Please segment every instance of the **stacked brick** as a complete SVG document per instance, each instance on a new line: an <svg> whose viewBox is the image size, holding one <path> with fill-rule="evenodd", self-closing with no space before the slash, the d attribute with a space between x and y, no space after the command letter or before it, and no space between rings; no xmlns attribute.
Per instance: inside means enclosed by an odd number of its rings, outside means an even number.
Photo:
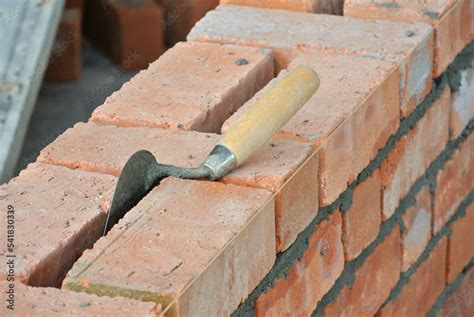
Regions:
<svg viewBox="0 0 474 317"><path fill-rule="evenodd" d="M286 7L278 10L222 4L197 23L186 42L177 45L122 87L94 112L90 122L75 125L42 151L37 162L29 166L18 178L0 188L1 203L17 208L18 269L14 272L15 281L34 286L59 286L67 304L70 292L89 292L105 297L93 298L107 306L110 296L128 297L133 303L146 302L141 309L169 316L201 315L205 316L254 313L258 316L292 315L363 316L423 315L459 311L473 314L472 289L474 196L474 100L471 93L474 55L472 29L463 27L452 46L443 44L442 35L455 28L460 5L462 18L473 17L472 1L450 1L435 9L420 5L404 8L405 3L384 5L381 15L359 18L318 15ZM148 148L160 162L189 167L199 166L223 132L290 69L302 63L312 66L321 76L321 89L281 131L239 168L218 182L166 179L135 206L104 238L99 236L117 177L131 153ZM402 19L406 12L438 12L422 19ZM346 2L378 12L368 0ZM35 296L27 301L34 306Z"/></svg>

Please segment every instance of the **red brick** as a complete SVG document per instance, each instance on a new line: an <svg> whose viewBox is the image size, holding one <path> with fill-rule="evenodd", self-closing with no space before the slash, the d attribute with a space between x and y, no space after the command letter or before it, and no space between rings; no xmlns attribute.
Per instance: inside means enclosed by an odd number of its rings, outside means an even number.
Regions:
<svg viewBox="0 0 474 317"><path fill-rule="evenodd" d="M4 301L1 306L0 313L3 316L34 316L39 317L62 316L80 317L87 316L150 316L148 317L157 316L161 311L161 306L154 303L146 303L131 299L120 297L113 298L109 297L101 297L91 294L80 293L50 288L40 288L25 286L17 282L14 286L14 311L7 309L8 304ZM0 288L2 292L8 290L8 282L0 282ZM5 300L7 295L2 294Z"/></svg>
<svg viewBox="0 0 474 317"><path fill-rule="evenodd" d="M461 133L471 119L474 118L474 61L472 61L470 67L459 72L461 77L460 84L457 90L452 92L451 99L450 128L451 138L457 138Z"/></svg>
<svg viewBox="0 0 474 317"><path fill-rule="evenodd" d="M407 271L416 261L422 253L431 238L432 211L431 206L431 195L429 187L425 186L415 196L416 201L414 206L412 206L407 209L402 217L404 226L406 231L402 233L402 271Z"/></svg>
<svg viewBox="0 0 474 317"><path fill-rule="evenodd" d="M164 37L164 10L152 0L142 0L138 1L124 0L86 0L86 6L84 26L85 33L89 39L109 56L121 67L127 70L144 69L161 55L163 51Z"/></svg>
<svg viewBox="0 0 474 317"><path fill-rule="evenodd" d="M466 316L474 316L474 298L473 294L474 286L474 269L471 268L466 274L461 283L461 284L444 304L438 314L439 317Z"/></svg>
<svg viewBox="0 0 474 317"><path fill-rule="evenodd" d="M461 202L474 187L474 136L472 133L453 154L450 160L446 162L443 168L437 175L437 186L435 192L435 199L433 216L434 218L433 227L434 233L438 232L454 213Z"/></svg>
<svg viewBox="0 0 474 317"><path fill-rule="evenodd" d="M171 45L181 41L185 41L187 35L194 25L198 21L209 11L214 9L219 4L219 0L158 0L165 7L166 11L165 26L166 24L166 36L167 40Z"/></svg>
<svg viewBox="0 0 474 317"><path fill-rule="evenodd" d="M383 215L384 219L390 218L393 214L398 206L401 199L405 197L418 178L422 176L433 160L440 154L447 144L448 138L449 114L449 106L450 94L449 87L445 87L445 89L441 95L432 105L424 116L420 119L415 128L401 138L397 143L381 166L381 172L383 192Z"/></svg>
<svg viewBox="0 0 474 317"><path fill-rule="evenodd" d="M120 126L141 126L167 128L181 130L191 130L205 132L219 132L222 124L227 118L250 98L273 77L273 63L271 53L261 49L200 43L180 43L168 51L157 61L150 65L148 69L141 72L124 85L121 89L106 100L105 104L96 109L92 116L92 121L103 122ZM245 60L249 64L239 65L238 60Z"/></svg>
<svg viewBox="0 0 474 317"><path fill-rule="evenodd" d="M81 70L81 60L82 56L81 41L81 19L82 15L80 9L66 9L63 14L57 33L50 58L48 67L45 74L45 80L50 81L60 81L75 80L79 78Z"/></svg>
<svg viewBox="0 0 474 317"><path fill-rule="evenodd" d="M473 231L474 225L474 203L468 208L467 208L465 216L457 221L451 226L452 232L449 239L448 268L448 273L447 277L449 283L453 282L458 275L474 256L474 245L473 241L474 235Z"/></svg>
<svg viewBox="0 0 474 317"><path fill-rule="evenodd" d="M6 211L9 204L15 208L15 234L14 252L16 256L15 277L17 281L34 286L58 286L68 270L84 250L92 246L102 233L107 210L106 205L111 199L115 184L115 178L111 176L72 170L46 164L31 164L16 178L5 185L0 186L0 198L2 209ZM7 245L2 243L0 254L7 254ZM2 217L0 223L2 228L6 228L7 217ZM6 274L3 270L0 274L0 280L6 280ZM6 241L6 230L2 230L2 241Z"/></svg>
<svg viewBox="0 0 474 317"><path fill-rule="evenodd" d="M417 269L415 273L411 277L408 284L404 285L400 293L396 299L389 302L381 308L377 315L378 317L393 316L425 316L434 304L443 290L445 286L446 258L447 248L447 238L443 237L438 243L429 256Z"/></svg>
<svg viewBox="0 0 474 317"><path fill-rule="evenodd" d="M220 4L229 4L249 6L264 8L296 11L312 13L320 13L329 14L342 15L343 11L343 0L272 0L220 0Z"/></svg>
<svg viewBox="0 0 474 317"><path fill-rule="evenodd" d="M430 25L385 21L375 21L327 15L321 15L279 10L264 9L226 5L221 5L196 24L188 37L188 40L236 44L272 48L277 59L277 69L285 68L291 58L292 48L304 46L325 52L335 52L341 54L354 54L379 60L395 61L400 64L401 109L403 115L410 113L413 108L422 101L430 89L432 81L433 47L433 35Z"/></svg>
<svg viewBox="0 0 474 317"><path fill-rule="evenodd" d="M135 152L142 149L147 149L155 155L160 163L186 167L196 167L203 162L219 139L219 135L190 132L177 132L168 130L141 128L121 128L90 123L79 123L72 129L67 130L64 134L42 151L38 159L41 162L60 165L75 169L112 174L118 176L127 159ZM290 246L299 234L317 214L318 207L317 184L317 170L318 156L311 154L313 149L308 145L294 140L274 139L269 142L238 169L223 178L222 182L235 185L266 189L276 193L276 216L277 250L281 251Z"/></svg>
<svg viewBox="0 0 474 317"><path fill-rule="evenodd" d="M463 0L425 1L421 0L409 1L398 0L394 1L382 0L383 1L367 0L347 0L344 4L344 15L369 19L379 19L395 21L414 22L421 22L433 25L435 31L434 56L434 77L440 76L463 48L472 41L473 36L474 2L470 0Z"/></svg>
<svg viewBox="0 0 474 317"><path fill-rule="evenodd" d="M399 279L401 251L400 248L400 235L399 228L395 227L392 231L377 248L367 259L365 263L357 270L354 282L352 286L346 286L341 292L335 302L326 307L324 316L373 316L384 302Z"/></svg>
<svg viewBox="0 0 474 317"><path fill-rule="evenodd" d="M73 8L80 9L82 12L84 4L84 0L66 0L65 7L67 9Z"/></svg>
<svg viewBox="0 0 474 317"><path fill-rule="evenodd" d="M316 307L317 303L322 297L332 286L343 270L344 262L343 250L341 240L341 217L339 212L335 212L329 219L322 222L317 226L316 230L310 238L308 242L308 247L302 259L296 261L290 270L287 277L276 280L274 286L258 297L255 303L255 308L257 317L264 316L309 316Z"/></svg>
<svg viewBox="0 0 474 317"><path fill-rule="evenodd" d="M393 63L368 59L354 55L350 56L320 53L312 50L294 50L295 56L289 68L293 68L300 64L307 64L317 71L321 79L320 89L280 132L280 136L310 142L316 148L320 147L319 179L320 185L319 199L321 205L330 204L338 197L375 156L390 135L396 131L399 123L399 76L398 69ZM254 104L258 98L279 79L276 79L226 121L223 127L224 131Z"/></svg>
<svg viewBox="0 0 474 317"><path fill-rule="evenodd" d="M203 316L229 315L244 300L270 270L275 260L274 202L267 191L211 182L182 180L167 178L133 209L104 237L97 242L92 250L87 250L70 271L63 284L65 288L96 293L100 295L117 295L162 303L164 310L179 312L183 317L192 314ZM174 307L166 308L171 301L176 301Z"/></svg>
<svg viewBox="0 0 474 317"><path fill-rule="evenodd" d="M374 174L356 187L353 192L352 205L349 210L343 213L343 233L342 237L344 246L345 260L348 261L355 259L378 235L381 222L381 188L379 171L375 169Z"/></svg>

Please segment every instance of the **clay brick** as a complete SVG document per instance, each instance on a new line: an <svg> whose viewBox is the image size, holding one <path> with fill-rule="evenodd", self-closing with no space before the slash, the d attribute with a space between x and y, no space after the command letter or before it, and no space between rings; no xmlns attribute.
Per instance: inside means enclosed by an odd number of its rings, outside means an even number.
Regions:
<svg viewBox="0 0 474 317"><path fill-rule="evenodd" d="M153 303L146 303L131 299L120 297L113 298L109 297L99 297L92 294L80 293L50 288L40 288L25 286L17 282L14 286L14 311L7 309L7 302L3 302L1 306L0 312L2 316L34 316L39 317L62 316L80 317L87 316L150 316L148 317L157 316L161 311L161 307ZM2 293L7 290L10 283L1 281L0 286Z"/></svg>
<svg viewBox="0 0 474 317"><path fill-rule="evenodd" d="M375 170L373 174L362 183L357 186L353 192L352 205L349 210L343 213L343 232L342 236L344 246L345 260L348 261L355 259L378 235L381 222L381 188L379 171Z"/></svg>
<svg viewBox="0 0 474 317"><path fill-rule="evenodd" d="M339 196L375 156L391 134L395 132L399 123L399 71L393 63L368 59L358 56L320 53L312 50L295 50L294 59L288 67L293 68L300 64L307 64L317 71L321 79L320 89L284 127L280 132L280 136L310 142L314 148L320 147L319 179L320 187L319 197L321 206L330 204ZM257 101L260 96L276 82L278 77L267 86L224 123L223 130L227 130L239 117Z"/></svg>
<svg viewBox="0 0 474 317"><path fill-rule="evenodd" d="M103 295L124 296L163 304L163 309L169 313L176 312L183 316L191 315L208 316L229 315L246 298L273 266L275 258L274 203L267 191L211 182L182 180L167 178L120 221L108 234L97 242L92 250L87 250L67 275L62 287L74 290L91 292ZM173 307L167 307L172 301L176 301Z"/></svg>
<svg viewBox="0 0 474 317"><path fill-rule="evenodd" d="M400 293L396 299L390 301L384 306L380 310L377 314L378 317L393 316L425 316L434 304L443 290L445 286L446 258L447 248L447 238L445 235L438 243L429 256L417 269L415 273L411 277L408 284L404 285Z"/></svg>
<svg viewBox="0 0 474 317"><path fill-rule="evenodd" d="M16 255L15 262L15 280L33 286L58 286L68 270L85 249L89 248L101 236L107 210L106 205L110 202L114 188L116 178L111 176L79 171L75 171L61 167L37 163L30 165L16 178L5 185L0 186L0 198L2 209L6 211L8 205L14 206L15 214L15 221L14 252L8 252ZM1 217L0 225L6 229L7 217ZM7 254L7 245L2 243L1 254ZM6 280L6 271L1 271L0 280ZM6 230L2 230L2 241L6 241Z"/></svg>
<svg viewBox="0 0 474 317"><path fill-rule="evenodd" d="M80 123L68 130L40 153L38 161L65 166L70 168L111 174L118 176L127 159L135 152L142 149L147 149L152 152L160 163L189 167L196 167L203 162L219 139L219 135L190 132L180 132L168 130L141 128L121 128L90 123ZM266 189L276 193L276 216L277 250L281 251L287 248L316 215L318 207L317 184L317 170L318 156L314 155L310 158L313 149L308 145L297 141L273 139L238 169L223 178L222 182L230 184Z"/></svg>
<svg viewBox="0 0 474 317"><path fill-rule="evenodd" d="M453 154L451 160L447 161L442 169L437 176L437 186L435 192L435 200L433 218L434 216L433 227L434 233L438 232L454 213L461 202L474 187L474 136L472 133Z"/></svg>
<svg viewBox="0 0 474 317"><path fill-rule="evenodd" d="M466 274L461 283L461 284L444 304L438 314L439 317L466 316L474 316L474 298L473 294L474 286L474 270L471 268Z"/></svg>
<svg viewBox="0 0 474 317"><path fill-rule="evenodd" d="M379 60L395 61L400 64L401 109L404 116L410 113L414 107L422 101L431 88L432 81L433 51L433 34L429 25L386 21L377 21L327 15L319 15L288 11L243 7L228 5L221 5L196 24L187 39L193 41L227 43L272 48L277 59L277 70L284 69L291 59L292 49L300 46L308 47L325 52L333 52L341 54L354 54ZM225 28L219 27L226 24Z"/></svg>
<svg viewBox="0 0 474 317"><path fill-rule="evenodd" d="M415 128L405 135L398 141L381 166L381 175L383 191L383 218L387 219L391 217L398 206L401 199L404 198L418 178L422 176L431 163L442 151L448 142L449 110L450 92L449 87L446 86L442 94L431 106L417 124Z"/></svg>
<svg viewBox="0 0 474 317"><path fill-rule="evenodd" d="M250 98L273 77L273 63L271 53L265 50L228 45L224 46L214 44L186 43L180 43L167 52L146 70L141 72L124 85L121 89L110 96L103 105L97 108L92 115L92 121L101 122L123 126L143 126L207 132L219 132L222 124L226 119ZM238 61L247 61L244 65Z"/></svg>
<svg viewBox="0 0 474 317"><path fill-rule="evenodd" d="M339 212L335 212L329 219L322 222L317 226L316 230L309 239L308 243L308 247L302 259L295 262L289 272L287 277L276 280L274 286L258 297L255 303L255 308L257 317L264 316L309 316L316 307L317 303L322 297L332 286L343 270L344 264L343 248L341 241L341 216Z"/></svg>
<svg viewBox="0 0 474 317"><path fill-rule="evenodd" d="M87 36L92 42L109 56L121 67L126 70L145 69L162 54L164 41L164 11L162 7L157 4L152 0L87 0L84 21L84 31Z"/></svg>
<svg viewBox="0 0 474 317"><path fill-rule="evenodd" d="M453 282L458 275L474 256L474 244L472 241L474 237L473 231L474 225L474 203L468 208L467 208L465 216L457 221L451 226L452 232L449 239L448 268L448 273L447 277L449 283Z"/></svg>
<svg viewBox="0 0 474 317"><path fill-rule="evenodd" d="M83 10L84 0L66 0L65 7L67 9L73 8L80 9L81 11Z"/></svg>
<svg viewBox="0 0 474 317"><path fill-rule="evenodd" d="M402 233L402 271L407 271L416 261L422 253L431 238L432 211L431 206L431 195L429 187L425 186L415 195L415 205L407 208L402 218L406 231Z"/></svg>
<svg viewBox="0 0 474 317"><path fill-rule="evenodd" d="M450 130L451 138L457 138L471 119L474 118L474 60L469 68L460 71L460 76L461 78L459 87L454 91L452 92L451 99L450 126Z"/></svg>
<svg viewBox="0 0 474 317"><path fill-rule="evenodd" d="M249 6L272 9L288 10L312 13L322 13L327 14L342 15L343 11L343 0L274 0L220 0L220 4L229 4Z"/></svg>
<svg viewBox="0 0 474 317"><path fill-rule="evenodd" d="M463 0L425 1L421 0L411 1L398 0L394 1L382 0L346 0L344 4L344 15L368 19L378 19L395 21L414 22L421 22L433 25L435 33L434 41L434 77L440 76L463 48L472 41L474 23L472 21L474 18L474 2L470 0Z"/></svg>
<svg viewBox="0 0 474 317"><path fill-rule="evenodd" d="M341 292L335 302L326 306L325 312L324 316L373 316L384 302L399 279L401 251L400 248L400 235L399 228L395 227L389 235L385 239L367 259L363 265L357 270L355 280L352 286L346 286Z"/></svg>
<svg viewBox="0 0 474 317"><path fill-rule="evenodd" d="M60 81L75 80L79 78L81 70L81 60L82 56L81 41L81 19L82 15L80 9L66 9L63 14L59 26L49 61L48 67L45 74L45 81Z"/></svg>
<svg viewBox="0 0 474 317"><path fill-rule="evenodd" d="M174 44L181 41L185 41L187 35L194 25L198 21L209 11L214 9L219 4L219 0L159 0L166 10L166 16L165 20L166 30L166 38L169 44Z"/></svg>

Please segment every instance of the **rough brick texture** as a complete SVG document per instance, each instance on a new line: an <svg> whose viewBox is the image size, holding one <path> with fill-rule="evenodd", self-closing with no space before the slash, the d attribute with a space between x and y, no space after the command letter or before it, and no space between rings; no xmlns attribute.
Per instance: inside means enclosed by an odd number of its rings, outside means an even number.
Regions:
<svg viewBox="0 0 474 317"><path fill-rule="evenodd" d="M446 86L442 94L432 105L424 116L417 124L415 128L399 140L382 165L381 170L383 193L383 212L384 220L392 216L399 204L400 199L404 197L415 182L423 174L430 164L441 152L445 147L448 140L449 112L450 90Z"/></svg>
<svg viewBox="0 0 474 317"><path fill-rule="evenodd" d="M381 187L379 170L375 170L373 174L362 183L354 189L353 194L351 207L347 211L343 213L343 232L342 236L344 247L345 258L347 262L354 259L360 254L360 252L365 248L375 239L379 232L379 228L381 223Z"/></svg>
<svg viewBox="0 0 474 317"><path fill-rule="evenodd" d="M339 212L336 212L327 220L320 223L311 237L308 242L308 247L302 259L296 261L290 270L287 277L275 280L275 285L257 299L255 303L256 317L265 316L308 316L315 309L318 302L322 297L331 287L342 272L344 264L343 250L341 240L341 216Z"/></svg>
<svg viewBox="0 0 474 317"><path fill-rule="evenodd" d="M298 11L312 13L320 13L329 14L342 15L343 11L343 0L220 0L220 4L229 4L249 6L264 8L287 10Z"/></svg>
<svg viewBox="0 0 474 317"><path fill-rule="evenodd" d="M325 52L335 52L341 54L355 54L370 58L394 61L400 63L401 108L403 116L410 113L416 105L420 103L431 88L433 45L433 36L430 26L420 23L414 24L385 21L374 21L335 16L311 14L278 10L263 9L225 5L221 5L196 24L187 40L226 43L272 48L277 59L277 69L285 68L291 58L292 49L296 47L308 47ZM219 27L226 24L225 28Z"/></svg>
<svg viewBox="0 0 474 317"><path fill-rule="evenodd" d="M146 303L131 299L120 297L113 298L109 297L99 297L95 295L55 289L56 288L38 288L26 286L16 283L14 286L14 310L7 309L8 302L2 303L0 313L4 316L35 316L39 317L62 316L80 317L87 316L141 316L148 317L157 316L161 311L161 307L153 303ZM0 290L8 290L8 282L0 282Z"/></svg>
<svg viewBox="0 0 474 317"><path fill-rule="evenodd" d="M415 200L415 204L407 209L402 217L405 230L402 234L402 271L407 271L416 261L426 247L431 237L432 210L431 205L431 194L428 186L424 186L416 195Z"/></svg>
<svg viewBox="0 0 474 317"><path fill-rule="evenodd" d="M474 204L470 204L472 205L467 209L464 217L456 221L451 227L452 232L449 239L448 268L448 282L453 282L458 275L474 256L474 244L472 240L474 236L473 232L474 224Z"/></svg>
<svg viewBox="0 0 474 317"><path fill-rule="evenodd" d="M438 315L440 317L463 316L474 316L474 298L473 294L474 284L474 269L471 268L463 279L460 286L451 294L450 298L445 302Z"/></svg>
<svg viewBox="0 0 474 317"><path fill-rule="evenodd" d="M240 107L273 77L273 64L271 52L261 49L201 43L181 43L169 50L146 70L141 72L124 85L121 89L110 96L103 105L97 108L92 115L92 121L101 122L123 126L140 126L155 127L206 132L219 132L223 121ZM246 65L238 62L246 60Z"/></svg>
<svg viewBox="0 0 474 317"><path fill-rule="evenodd" d="M319 194L320 204L325 205L332 203L356 177L361 170L374 158L377 152L385 143L390 134L395 132L399 123L399 71L393 63L354 56L321 53L313 50L299 49L294 51L295 57L291 64L290 69L304 63L317 71L321 79L320 89L290 121L284 126L278 135L289 138L296 138L311 143L316 149L321 146L319 174L320 190ZM227 130L235 121L259 99L262 94L276 82L278 77L267 86L224 123L223 130Z"/></svg>
<svg viewBox="0 0 474 317"><path fill-rule="evenodd" d="M474 61L472 61L470 67L461 71L461 77L460 84L456 91L452 92L451 99L450 128L451 138L457 138L470 120L474 118Z"/></svg>
<svg viewBox="0 0 474 317"><path fill-rule="evenodd" d="M138 1L122 0L105 0L101 1L93 0L86 0L86 6L84 28L85 33L89 39L109 56L121 67L127 70L144 69L161 55L163 51L164 35L164 10L153 0L142 0Z"/></svg>
<svg viewBox="0 0 474 317"><path fill-rule="evenodd" d="M354 283L350 286L344 287L334 303L329 304L326 308L324 314L326 316L373 316L378 310L388 296L391 290L395 285L399 278L400 270L400 260L401 255L400 248L400 235L399 228L395 227L392 231L367 259L357 271Z"/></svg>
<svg viewBox="0 0 474 317"><path fill-rule="evenodd" d="M108 235L97 242L92 250L86 251L66 277L63 286L70 289L92 292L102 295L120 295L162 303L165 309L172 300L176 300L176 305L168 309L184 316L192 314L203 316L228 315L247 297L273 265L275 258L274 205L267 191L211 182L180 180L168 178L157 187L119 222Z"/></svg>
<svg viewBox="0 0 474 317"><path fill-rule="evenodd" d="M15 210L15 237L13 254L16 255L15 275L17 281L34 286L58 286L68 270L86 248L90 248L102 233L108 203L111 199L115 184L116 177L80 171L74 171L61 167L37 163L30 165L16 178L5 185L0 186L0 199L3 210L7 210L7 205L12 205ZM1 254L7 254L7 245L2 243ZM1 217L1 227L6 228L6 217ZM6 279L6 271L1 271L0 280ZM2 241L6 241L6 231L2 230Z"/></svg>
<svg viewBox="0 0 474 317"><path fill-rule="evenodd" d="M38 159L38 161L96 172L106 173L118 176L127 159L135 152L142 149L147 149L155 155L160 163L186 167L196 167L203 162L219 139L219 135L143 128L122 128L91 123L79 123L43 150ZM225 176L221 181L225 183L265 189L276 193L276 225L277 251L285 250L316 215L318 207L317 165L319 156L313 155L309 145L294 140L272 139L264 147L252 156L240 168Z"/></svg>
<svg viewBox="0 0 474 317"><path fill-rule="evenodd" d="M408 1L400 0L392 1L384 0L380 1L368 0L346 0L344 4L344 15L369 19L375 19L410 22L421 22L433 25L435 32L434 55L434 76L437 77L442 74L460 51L468 44L472 41L474 32L474 2L470 0L460 0L424 1L420 0Z"/></svg>
<svg viewBox="0 0 474 317"><path fill-rule="evenodd" d="M471 134L462 144L458 150L454 152L452 158L447 162L442 170L437 176L437 186L435 191L434 216L433 229L436 234L454 213L460 203L474 186L474 134Z"/></svg>
<svg viewBox="0 0 474 317"><path fill-rule="evenodd" d="M81 60L82 56L81 41L81 22L82 14L80 9L66 9L63 14L62 18L59 25L55 41L53 45L52 52L50 56L48 67L45 74L45 80L50 81L59 81L74 80L79 78L81 70Z"/></svg>
<svg viewBox="0 0 474 317"><path fill-rule="evenodd" d="M427 259L418 267L416 271L411 277L408 283L402 288L401 292L396 298L389 302L381 309L377 315L378 317L393 316L425 316L436 301L445 286L445 282L447 242L447 237L443 237L432 251Z"/></svg>

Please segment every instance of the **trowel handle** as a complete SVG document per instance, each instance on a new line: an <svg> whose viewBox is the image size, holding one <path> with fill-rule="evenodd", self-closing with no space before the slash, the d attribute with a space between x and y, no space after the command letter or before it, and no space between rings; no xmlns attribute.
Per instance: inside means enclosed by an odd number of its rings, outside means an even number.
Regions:
<svg viewBox="0 0 474 317"><path fill-rule="evenodd" d="M319 78L314 70L306 66L299 66L291 71L282 79L274 85L225 133L218 144L224 146L232 152L235 156L239 165L243 162L266 142L273 134L281 129L298 111L318 89L320 84Z"/></svg>

